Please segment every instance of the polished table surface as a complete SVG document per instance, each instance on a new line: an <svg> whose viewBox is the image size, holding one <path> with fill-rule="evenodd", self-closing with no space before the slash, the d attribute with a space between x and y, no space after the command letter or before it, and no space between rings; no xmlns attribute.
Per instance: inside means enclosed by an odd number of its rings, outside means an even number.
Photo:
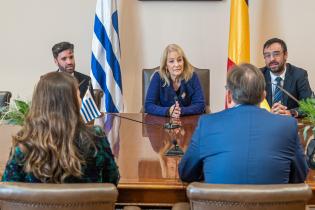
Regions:
<svg viewBox="0 0 315 210"><path fill-rule="evenodd" d="M114 156L119 168L121 178L118 185L119 193L118 204L127 204L169 206L176 202L187 201L186 194L186 189L187 183L183 183L179 178L177 168L180 157L175 157L165 156L165 152L174 146L173 143L177 142L179 147L185 151L190 141L193 132L197 124L199 116L187 116L180 119L181 128L172 130L164 129L163 125L169 121L169 118L159 117L140 113L130 114L105 114L103 118L95 120L95 124L103 127L109 139ZM8 157L11 144L11 136L16 133L19 128L16 126L4 125L0 125L0 139L1 143L0 152L0 171L1 175ZM309 175L306 181L312 188L315 192L315 171L310 171ZM315 198L313 198L310 203L315 204ZM300 125L300 131L304 128ZM302 140L303 145L305 146L304 140ZM311 138L308 135L307 139Z"/></svg>
<svg viewBox="0 0 315 210"><path fill-rule="evenodd" d="M121 177L118 185L119 193L118 203L134 203L138 205L143 205L147 204L154 205L162 205L169 206L178 201L186 201L186 188L187 184L180 181L177 168L180 157L168 157L164 155L173 145L175 139L179 147L186 150L195 127L200 116L191 116L182 118L180 122L182 126L180 129L168 130L163 127L164 123L170 122L168 118L136 113L136 114L122 114L118 115L108 114L103 118L96 121L95 124L99 125L105 128L109 140L118 165ZM119 136L111 135L119 132Z"/></svg>
<svg viewBox="0 0 315 210"><path fill-rule="evenodd" d="M119 130L120 138L114 138L116 143L112 144L114 153L118 164L121 175L121 179L118 186L120 195L118 202L125 203L148 204L170 205L176 202L187 201L186 194L186 189L187 183L183 183L179 178L177 168L180 157L166 157L164 153L173 147L172 143L174 139L178 142L179 147L185 151L189 144L190 140L198 121L199 116L188 116L180 118L181 128L179 129L169 130L162 128L165 123L169 122L169 118L155 116L138 113L136 114L120 114L120 116L113 115L109 115L112 122L116 120L120 126ZM315 192L315 171L311 170L306 181L312 188ZM302 134L304 125L299 121L299 129L301 141L305 148L306 143ZM315 204L315 198L313 198L310 203ZM307 139L311 138L310 134Z"/></svg>

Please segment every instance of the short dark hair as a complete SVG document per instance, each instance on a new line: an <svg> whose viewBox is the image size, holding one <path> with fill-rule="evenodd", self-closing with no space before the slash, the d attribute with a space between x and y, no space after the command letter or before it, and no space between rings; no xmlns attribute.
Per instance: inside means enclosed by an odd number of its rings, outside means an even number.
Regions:
<svg viewBox="0 0 315 210"><path fill-rule="evenodd" d="M234 68L228 73L227 80L227 87L232 93L232 97L234 102L238 104L244 104L257 105L262 101L263 97L263 93L265 89L265 81L264 77L262 73L258 68L251 64L245 63L243 64L234 66Z"/></svg>
<svg viewBox="0 0 315 210"><path fill-rule="evenodd" d="M271 45L275 43L279 43L280 44L282 48L284 53L287 53L287 46L285 42L281 39L277 38L272 38L268 40L267 40L264 45L263 48L263 50Z"/></svg>
<svg viewBox="0 0 315 210"><path fill-rule="evenodd" d="M53 57L56 58L57 58L60 52L67 50L69 50L69 49L73 51L74 49L74 45L68 42L62 42L55 44L52 48Z"/></svg>

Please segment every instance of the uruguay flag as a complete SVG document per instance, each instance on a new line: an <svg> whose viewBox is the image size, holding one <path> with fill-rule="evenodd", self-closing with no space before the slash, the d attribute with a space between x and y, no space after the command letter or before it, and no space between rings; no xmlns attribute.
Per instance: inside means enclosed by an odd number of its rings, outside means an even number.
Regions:
<svg viewBox="0 0 315 210"><path fill-rule="evenodd" d="M80 111L82 117L85 123L89 122L101 116L101 114L98 109L89 90L90 89L88 89L82 100L82 103Z"/></svg>
<svg viewBox="0 0 315 210"><path fill-rule="evenodd" d="M91 75L93 88L98 89L102 89L104 93L104 96L101 103L100 111L113 113L116 112L123 112L123 107L122 86L120 64L120 50L118 26L118 16L116 7L117 3L116 0L97 0L96 11L94 25L94 30L92 42Z"/></svg>

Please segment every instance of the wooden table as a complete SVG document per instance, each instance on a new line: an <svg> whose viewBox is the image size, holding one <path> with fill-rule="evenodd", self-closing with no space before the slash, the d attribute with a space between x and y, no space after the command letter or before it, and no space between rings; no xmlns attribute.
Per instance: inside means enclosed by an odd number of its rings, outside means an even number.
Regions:
<svg viewBox="0 0 315 210"><path fill-rule="evenodd" d="M2 177L3 172L10 153L12 142L12 135L16 134L17 132L20 128L19 126L7 125L0 124L0 177Z"/></svg>
<svg viewBox="0 0 315 210"><path fill-rule="evenodd" d="M143 114L121 114L120 117L113 115L104 116L109 118L107 122L112 122L114 130L116 125L120 135L111 139L111 133L108 133L114 155L120 171L121 177L118 187L119 191L118 203L123 204L130 203L139 205L162 206L170 206L176 202L183 201L187 201L186 194L186 188L187 184L180 181L177 169L180 157L166 157L164 153L174 146L172 143L175 138L179 145L184 151L187 147L199 117L200 116L192 116L181 118L182 128L173 130L164 130L163 125L170 120L168 118L154 116ZM106 119L96 121L96 123L105 127L111 127L102 125Z"/></svg>
<svg viewBox="0 0 315 210"><path fill-rule="evenodd" d="M197 124L199 116L189 116L181 118L182 129L178 130L165 130L163 127L164 123L168 122L168 118L154 116L143 114L121 114L120 117L112 115L111 117L117 120L116 124L120 124L120 141L113 146L113 150L118 164L121 175L121 179L118 186L119 190L119 195L118 202L123 204L127 203L131 203L139 205L149 205L170 206L174 203L187 201L186 194L186 188L187 184L180 181L177 170L178 163L180 158L169 157L165 157L164 153L172 147L172 140L176 139L180 147L185 151L190 141L193 132ZM311 170L306 181L312 188L315 192L315 171ZM302 133L303 125L301 124L299 130L303 145L305 146ZM314 198L309 202L315 205L315 193ZM129 119L140 121L134 122ZM151 125L138 123L143 122Z"/></svg>
<svg viewBox="0 0 315 210"><path fill-rule="evenodd" d="M163 154L173 147L172 142L175 138L180 147L185 151L190 141L193 132L196 126L199 116L190 116L181 118L182 129L167 130L162 127L170 119L138 113L134 114L121 114L119 115L107 114L102 118L95 121L95 123L105 128L107 134L121 175L120 181L118 185L119 193L118 204L131 204L155 206L170 206L174 203L178 202L187 201L186 194L186 189L187 183L181 182L178 176L177 168L180 157L167 157ZM1 143L0 152L0 174L3 170L7 159L9 155L9 149L11 145L11 135L15 133L19 129L16 126L0 125L0 139ZM315 192L315 171L310 171L306 181L312 188ZM314 197L309 204L315 204L315 193Z"/></svg>

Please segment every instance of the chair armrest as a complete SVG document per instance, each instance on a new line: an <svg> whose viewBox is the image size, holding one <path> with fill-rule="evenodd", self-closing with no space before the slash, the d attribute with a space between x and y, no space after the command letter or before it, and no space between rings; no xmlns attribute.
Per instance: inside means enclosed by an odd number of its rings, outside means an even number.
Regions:
<svg viewBox="0 0 315 210"><path fill-rule="evenodd" d="M180 202L175 204L174 204L172 208L172 210L190 210L190 204L187 202Z"/></svg>
<svg viewBox="0 0 315 210"><path fill-rule="evenodd" d="M124 206L123 210L141 210L141 208L137 206Z"/></svg>
<svg viewBox="0 0 315 210"><path fill-rule="evenodd" d="M206 106L205 111L206 115L207 114L211 113L210 106Z"/></svg>

